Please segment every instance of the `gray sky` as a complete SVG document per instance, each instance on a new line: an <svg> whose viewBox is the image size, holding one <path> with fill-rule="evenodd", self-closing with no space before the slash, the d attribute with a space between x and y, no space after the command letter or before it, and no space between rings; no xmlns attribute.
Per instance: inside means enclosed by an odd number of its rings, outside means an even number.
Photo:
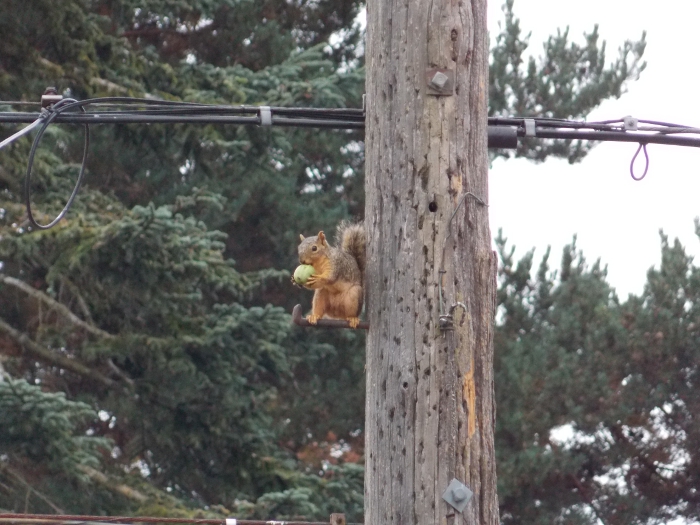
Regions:
<svg viewBox="0 0 700 525"><path fill-rule="evenodd" d="M691 255L700 254L700 242L695 235L693 219L700 214L700 149L649 145L650 167L646 178L638 183L630 178L629 165L638 145L621 143L602 143L582 162L574 166L556 159L537 164L521 160L495 161L489 179L491 229L494 237L500 227L519 255L534 247L536 263L540 260L547 246L552 245L551 267L558 268L562 248L576 233L578 246L591 263L598 258L609 268L608 280L624 300L628 293L641 294L648 269L660 262L659 228L671 238L678 237ZM530 51L537 57L541 54L542 42L559 28L570 27L570 38L582 44L584 31L589 32L598 23L601 37L608 42L606 61L616 59L618 46L626 39L638 40L643 30L647 31L646 70L619 100L608 101L588 116L587 120L613 119L627 115L700 127L697 23L700 18L700 0L667 0L661 3L647 0L515 0L515 11L525 31L532 31ZM503 19L500 0L491 0L489 7L489 31L494 35Z"/></svg>

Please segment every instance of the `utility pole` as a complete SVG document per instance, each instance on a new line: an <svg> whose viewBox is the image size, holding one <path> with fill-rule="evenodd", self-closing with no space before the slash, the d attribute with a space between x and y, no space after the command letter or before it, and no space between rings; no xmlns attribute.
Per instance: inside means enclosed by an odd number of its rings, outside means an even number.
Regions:
<svg viewBox="0 0 700 525"><path fill-rule="evenodd" d="M372 525L463 524L498 525L494 445L493 334L495 307L496 256L492 251L488 221L487 144L488 52L485 0L412 0L408 2L368 0L366 55L366 224L368 235L367 295L369 324L367 362L365 522ZM447 490L453 478L458 484Z"/></svg>

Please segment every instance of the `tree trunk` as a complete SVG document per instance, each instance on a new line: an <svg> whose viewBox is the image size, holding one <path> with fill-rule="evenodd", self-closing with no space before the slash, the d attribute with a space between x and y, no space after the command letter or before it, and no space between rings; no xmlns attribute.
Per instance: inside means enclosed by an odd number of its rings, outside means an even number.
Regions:
<svg viewBox="0 0 700 525"><path fill-rule="evenodd" d="M369 329L367 360L365 524L498 524L494 446L493 339L496 257L492 251L487 208L487 124L488 54L485 0L416 0L394 3L387 0L369 0L367 21L366 206L365 220L368 234L367 288ZM466 484L475 494L461 514L441 498L453 477ZM461 301L467 307L454 309L454 331L440 329L439 316ZM438 69L443 75L430 84Z"/></svg>

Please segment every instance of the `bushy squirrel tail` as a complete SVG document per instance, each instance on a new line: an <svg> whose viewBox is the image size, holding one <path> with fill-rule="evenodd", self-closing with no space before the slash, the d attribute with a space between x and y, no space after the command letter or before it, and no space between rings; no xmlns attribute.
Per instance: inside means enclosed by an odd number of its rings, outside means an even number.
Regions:
<svg viewBox="0 0 700 525"><path fill-rule="evenodd" d="M337 232L338 244L344 252L348 253L356 260L361 273L363 282L366 263L366 236L363 222L357 223L351 223L345 220L339 224Z"/></svg>

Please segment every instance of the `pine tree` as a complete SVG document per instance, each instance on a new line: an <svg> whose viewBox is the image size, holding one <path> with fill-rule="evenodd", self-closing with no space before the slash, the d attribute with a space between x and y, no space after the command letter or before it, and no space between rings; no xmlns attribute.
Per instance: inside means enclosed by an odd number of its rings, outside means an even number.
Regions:
<svg viewBox="0 0 700 525"><path fill-rule="evenodd" d="M40 508L47 512L61 512L62 508L45 496L40 489L42 484L39 480L47 473L59 481L86 478L85 472L89 469L99 466L101 452L110 448L109 440L84 433L85 422L96 419L95 411L86 403L67 400L63 392L53 393L45 392L37 385L32 385L23 380L15 380L3 376L0 380L0 444L2 451L0 458L0 477L3 481L2 507L11 508L25 506L31 501L34 508Z"/></svg>
<svg viewBox="0 0 700 525"><path fill-rule="evenodd" d="M680 516L696 521L700 515L697 497L698 438L700 429L693 415L700 407L694 393L699 359L697 344L698 271L677 240L673 245L662 235L662 267L650 270L644 293L621 304L605 279L606 275L599 262L589 266L573 244L564 250L560 271L550 272L546 254L536 274L532 276L532 251L516 264L501 237L498 242L503 260L499 299L502 317L497 334L496 388L499 406L497 440L501 516L504 523L535 523L630 524L666 523Z"/></svg>
<svg viewBox="0 0 700 525"><path fill-rule="evenodd" d="M639 41L625 41L616 59L611 64L606 64L606 43L601 42L597 24L591 32L584 35L585 43L581 44L570 40L568 27L547 39L543 47L543 55L537 58L530 56L526 60L524 56L529 46L530 34L524 36L513 10L514 0L506 0L503 7L505 18L501 33L496 36L492 54L490 70L489 116L512 116L583 119L605 99L621 97L629 81L638 79L646 64L642 60L646 44L644 32ZM520 142L516 155L540 162L551 156L566 158L571 164L582 160L596 144L582 141L560 140L543 142L530 139ZM507 152L499 151L500 155L508 156Z"/></svg>

